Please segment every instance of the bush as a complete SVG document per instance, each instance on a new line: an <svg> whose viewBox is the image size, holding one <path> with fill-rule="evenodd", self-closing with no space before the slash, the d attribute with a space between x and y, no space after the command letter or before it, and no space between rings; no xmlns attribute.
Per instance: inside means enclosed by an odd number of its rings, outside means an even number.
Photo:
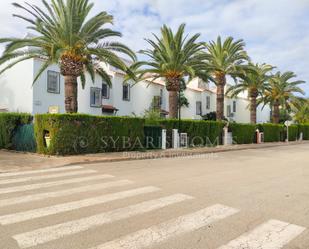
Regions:
<svg viewBox="0 0 309 249"><path fill-rule="evenodd" d="M210 121L196 120L181 120L180 127L180 132L188 134L189 141L189 145L193 147L194 146L214 146L222 143L221 139L222 131L224 124L223 122ZM162 128L169 130L174 129L178 129L179 125L179 121L175 119L169 119L165 120L160 121Z"/></svg>
<svg viewBox="0 0 309 249"><path fill-rule="evenodd" d="M262 124L258 125L258 127L261 132L264 132L264 142L277 142L284 141L285 133L284 129L284 125L272 124Z"/></svg>
<svg viewBox="0 0 309 249"><path fill-rule="evenodd" d="M21 126L25 124L28 124L32 122L32 117L30 114L20 113L0 113L0 149L14 149L14 147L12 141L14 134L19 126Z"/></svg>
<svg viewBox="0 0 309 249"><path fill-rule="evenodd" d="M232 123L230 124L229 125L230 130L231 129L233 137L233 141L237 143L238 144L249 144L256 143L256 129L257 129L256 125L248 124L242 124Z"/></svg>
<svg viewBox="0 0 309 249"><path fill-rule="evenodd" d="M309 140L309 124L303 124L299 125L299 133L303 133L303 139L305 140Z"/></svg>
<svg viewBox="0 0 309 249"><path fill-rule="evenodd" d="M55 155L85 154L90 153L111 152L135 150L141 148L144 142L144 119L125 117L111 117L95 116L80 114L43 114L35 116L35 131L37 143L37 151L40 153ZM47 134L50 138L50 145L47 149L44 138Z"/></svg>
<svg viewBox="0 0 309 249"><path fill-rule="evenodd" d="M299 126L297 125L292 125L290 126L289 127L289 141L297 141L299 136Z"/></svg>

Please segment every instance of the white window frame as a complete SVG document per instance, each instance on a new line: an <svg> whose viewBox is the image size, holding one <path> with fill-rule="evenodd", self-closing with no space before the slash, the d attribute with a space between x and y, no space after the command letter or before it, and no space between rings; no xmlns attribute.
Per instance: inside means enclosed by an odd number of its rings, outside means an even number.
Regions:
<svg viewBox="0 0 309 249"><path fill-rule="evenodd" d="M99 108L103 107L102 106L102 89L100 88L94 87L90 87L90 107ZM94 96L95 100L95 103L92 102Z"/></svg>
<svg viewBox="0 0 309 249"><path fill-rule="evenodd" d="M56 94L60 94L60 73L55 71L49 70L47 72L47 92L49 93ZM57 85L55 90L53 90L50 86L51 82L50 81L50 77L57 77L57 81L56 83Z"/></svg>

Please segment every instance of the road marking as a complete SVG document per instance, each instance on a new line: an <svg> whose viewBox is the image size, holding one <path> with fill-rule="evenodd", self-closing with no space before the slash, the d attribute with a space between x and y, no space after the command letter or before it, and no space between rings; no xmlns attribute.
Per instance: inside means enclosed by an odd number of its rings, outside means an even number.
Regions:
<svg viewBox="0 0 309 249"><path fill-rule="evenodd" d="M72 235L93 228L114 222L120 220L129 218L140 214L144 214L164 207L184 201L189 200L194 198L188 195L178 194L169 196L144 202L126 207L110 211L96 215L85 218L55 225L20 234L13 236L21 248L26 248L39 245L44 243L62 238L68 235Z"/></svg>
<svg viewBox="0 0 309 249"><path fill-rule="evenodd" d="M5 199L1 200L0 205L0 207L3 207L13 205L30 202L35 201L42 200L50 198L54 198L72 195L77 193L81 193L91 191L106 189L115 187L119 187L131 184L135 183L134 182L127 180L118 180L120 181L116 181L101 183L100 184L88 185L84 186L75 188L67 189L59 191L43 193L23 196Z"/></svg>
<svg viewBox="0 0 309 249"><path fill-rule="evenodd" d="M4 177L21 176L34 174L41 173L49 173L53 172L66 171L79 169L83 169L83 167L79 166L71 166L69 167L61 167L57 168L43 169L39 170L23 171L16 172L0 173L0 176L1 178Z"/></svg>
<svg viewBox="0 0 309 249"><path fill-rule="evenodd" d="M0 216L0 224L7 225L30 220L47 216L75 210L86 207L88 207L113 201L127 198L148 193L159 191L160 189L156 187L150 186L148 187L139 188L116 193L98 196L78 201L70 202L56 205L42 208L35 209L27 211L8 215Z"/></svg>
<svg viewBox="0 0 309 249"><path fill-rule="evenodd" d="M265 249L281 249L287 244L301 234L306 228L295 225L276 220L271 220L259 226L250 232L246 233L238 238L219 248L220 249Z"/></svg>
<svg viewBox="0 0 309 249"><path fill-rule="evenodd" d="M107 175L94 175L96 176L92 176L77 178L69 179L58 181L49 182L45 183L41 183L26 185L13 187L5 188L0 188L0 194L5 194L9 193L26 191L31 190L56 186L59 186L72 183L76 183L94 180L98 180L103 179L113 178L115 176Z"/></svg>
<svg viewBox="0 0 309 249"><path fill-rule="evenodd" d="M98 246L91 249L140 249L148 247L155 247L155 243L156 244L185 233L192 232L217 221L233 215L240 211L238 210L224 206L218 204L201 210L191 214L185 215L158 225L153 226L149 228L141 230L118 239Z"/></svg>
<svg viewBox="0 0 309 249"><path fill-rule="evenodd" d="M19 183L31 181L48 179L59 178L63 177L80 175L96 173L98 171L92 170L82 170L78 171L68 172L54 174L48 175L38 176L34 176L22 178L12 179L0 180L0 185L16 183Z"/></svg>

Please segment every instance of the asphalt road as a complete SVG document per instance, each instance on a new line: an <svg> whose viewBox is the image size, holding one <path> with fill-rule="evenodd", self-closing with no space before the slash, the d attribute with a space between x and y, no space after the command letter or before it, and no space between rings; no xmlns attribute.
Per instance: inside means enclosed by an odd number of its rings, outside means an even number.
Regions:
<svg viewBox="0 0 309 249"><path fill-rule="evenodd" d="M0 249L28 248L35 249L136 249L144 248L167 249L276 249L280 248L293 249L309 249L309 144L222 153L191 158L165 159L98 164L0 174Z"/></svg>

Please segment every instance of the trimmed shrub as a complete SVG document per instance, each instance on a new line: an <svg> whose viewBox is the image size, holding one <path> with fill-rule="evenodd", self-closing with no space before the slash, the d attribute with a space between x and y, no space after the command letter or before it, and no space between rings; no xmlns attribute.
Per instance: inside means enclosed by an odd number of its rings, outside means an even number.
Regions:
<svg viewBox="0 0 309 249"><path fill-rule="evenodd" d="M229 128L232 132L233 137L233 141L238 144L249 144L256 143L256 125L250 124L246 124L230 123L229 126Z"/></svg>
<svg viewBox="0 0 309 249"><path fill-rule="evenodd" d="M222 130L224 126L223 122L210 121L196 120L181 120L180 125L180 132L188 134L189 146L193 147L198 146L215 146L222 143L221 138L222 134ZM160 121L162 128L169 130L174 129L179 129L179 121L175 119L168 119L166 120L162 120Z"/></svg>
<svg viewBox="0 0 309 249"><path fill-rule="evenodd" d="M289 127L289 141L297 141L299 136L299 126L297 125L292 125L290 126ZM285 129L286 131L286 128Z"/></svg>
<svg viewBox="0 0 309 249"><path fill-rule="evenodd" d="M262 132L264 132L264 142L277 142L284 141L285 139L285 132L284 125L265 123L266 124L262 124L258 125L258 129Z"/></svg>
<svg viewBox="0 0 309 249"><path fill-rule="evenodd" d="M118 117L113 117L95 116L80 114L44 114L35 116L35 132L37 144L37 151L40 153L55 155L64 155L109 152L136 150L143 147L144 141L144 126L145 120L140 118ZM46 145L45 136L50 136L50 144L48 149Z"/></svg>
<svg viewBox="0 0 309 249"><path fill-rule="evenodd" d="M305 140L309 140L309 124L300 124L299 127L299 134L302 133L303 133L303 139Z"/></svg>
<svg viewBox="0 0 309 249"><path fill-rule="evenodd" d="M22 113L0 113L0 149L14 149L13 143L12 140L16 131L18 127L23 125L26 124L30 124L32 121L32 117L30 114Z"/></svg>

